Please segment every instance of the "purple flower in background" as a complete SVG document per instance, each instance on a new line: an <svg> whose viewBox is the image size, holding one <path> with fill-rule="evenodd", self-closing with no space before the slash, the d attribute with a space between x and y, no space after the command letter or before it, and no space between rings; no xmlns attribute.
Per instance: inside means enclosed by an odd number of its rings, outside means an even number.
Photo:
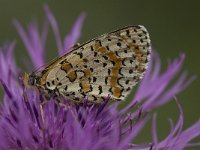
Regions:
<svg viewBox="0 0 200 150"><path fill-rule="evenodd" d="M172 84L171 82L180 71L185 57L183 53L177 58L168 63L168 67L162 74L160 71L160 62L158 54L154 51L152 55L152 60L145 76L138 88L132 101L123 108L118 110L119 103L113 103L108 105L109 97L101 106L89 105L86 103L82 106L76 107L69 104L63 106L55 104L53 98L41 107L40 102L40 96L38 92L33 90L27 89L18 81L19 71L15 63L13 55L13 51L15 47L15 43L7 43L0 48L0 71L1 69L0 79L5 92L0 110L0 150L12 149L39 150L56 150L60 149L69 150L123 150L127 149L140 150L156 150L160 149L167 150L180 150L187 147L200 146L200 143L189 143L195 138L200 136L200 121L197 121L194 125L183 131L183 111L175 96L186 88L194 78L187 79L187 72L180 73L177 81ZM21 38L36 69L45 64L44 56L45 52L46 40L49 28L53 30L57 46L60 55L69 51L71 46L77 43L85 16L84 14L80 15L72 29L62 41L60 35L58 25L53 15L47 6L45 6L46 19L41 33L39 31L37 24L35 20L30 23L26 32L16 19L14 23ZM178 121L175 124L170 120L171 130L165 139L158 141L156 130L156 113L152 118L152 133L147 133L152 135L152 141L145 141L141 144L135 142L136 137L141 131L144 126L151 118L150 112L156 108L172 100L176 100L179 111L180 112ZM136 111L129 111L133 109Z"/></svg>

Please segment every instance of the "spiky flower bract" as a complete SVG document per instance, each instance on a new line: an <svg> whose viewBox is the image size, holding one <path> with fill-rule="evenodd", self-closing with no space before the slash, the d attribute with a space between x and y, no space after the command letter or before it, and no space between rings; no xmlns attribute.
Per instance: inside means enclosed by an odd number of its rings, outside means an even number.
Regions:
<svg viewBox="0 0 200 150"><path fill-rule="evenodd" d="M13 55L13 51L15 47L15 42L5 44L0 49L0 71L1 69L0 79L4 90L4 94L0 112L0 150L12 149L37 150L56 150L60 149L69 150L124 150L126 149L141 150L161 149L166 150L180 150L190 146L199 146L199 143L191 144L192 140L200 135L200 121L197 121L194 125L183 131L183 113L180 104L176 101L180 113L178 121L173 125L171 120L171 130L168 136L161 141L158 142L156 130L156 114L153 115L152 122L152 141L144 141L145 144L135 143L135 139L145 125L151 118L151 113L154 109L159 107L174 99L176 95L185 89L194 78L187 79L187 72L180 73L181 67L184 61L185 55L181 54L178 58L173 60L168 64L168 68L162 73L160 71L160 60L158 54L154 51L152 55L152 60L144 77L137 90L133 99L122 109L118 109L119 103L113 103L109 104L109 96L101 106L88 105L86 101L83 105L78 107L67 103L63 105L58 105L53 98L43 105L40 104L41 95L36 91L24 87L18 78L20 73L20 70L15 63ZM46 19L41 33L39 31L36 21L31 21L26 32L18 21L14 20L15 25L35 68L37 68L45 64L44 58L47 34L50 26L55 35L55 39L60 56L68 51L78 40L85 15L83 14L78 18L69 34L62 41L60 35L58 25L53 15L47 6L45 6ZM175 76L179 79L175 82L171 83ZM136 111L131 111L133 109Z"/></svg>

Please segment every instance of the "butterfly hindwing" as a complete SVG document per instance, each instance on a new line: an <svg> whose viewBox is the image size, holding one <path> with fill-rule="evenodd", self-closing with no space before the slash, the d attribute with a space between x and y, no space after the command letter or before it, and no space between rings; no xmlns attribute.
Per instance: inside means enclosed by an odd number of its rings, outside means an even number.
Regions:
<svg viewBox="0 0 200 150"><path fill-rule="evenodd" d="M147 30L142 26L130 26L101 36L94 39L82 45L69 53L64 55L53 62L40 72L40 81L38 86L43 87L48 90L57 90L58 94L70 100L77 102L82 102L85 97L87 97L89 101L96 103L101 103L109 94L112 100L122 100L129 94L131 90L142 78L147 67L150 57L150 40Z"/></svg>

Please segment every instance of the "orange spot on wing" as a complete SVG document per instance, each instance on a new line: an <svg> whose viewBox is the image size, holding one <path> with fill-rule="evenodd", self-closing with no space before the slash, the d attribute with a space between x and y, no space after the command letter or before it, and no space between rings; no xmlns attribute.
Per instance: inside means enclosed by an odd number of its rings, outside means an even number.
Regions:
<svg viewBox="0 0 200 150"><path fill-rule="evenodd" d="M105 54L107 55L105 56L108 56L109 60L114 62L115 64L113 68L111 70L113 75L117 76L119 73L119 69L120 69L122 65L121 61L122 62L120 58L118 58L118 57L114 52L110 52Z"/></svg>
<svg viewBox="0 0 200 150"><path fill-rule="evenodd" d="M74 71L70 71L72 72L68 73L69 80L72 82L74 82L76 80L77 76L75 72Z"/></svg>
<svg viewBox="0 0 200 150"><path fill-rule="evenodd" d="M118 76L119 72L119 67L113 67L111 70L112 75L117 76Z"/></svg>
<svg viewBox="0 0 200 150"><path fill-rule="evenodd" d="M84 76L86 77L90 77L91 75L91 71L88 69L83 70L84 72Z"/></svg>
<svg viewBox="0 0 200 150"><path fill-rule="evenodd" d="M135 47L134 53L139 57L140 57L146 53L137 47Z"/></svg>
<svg viewBox="0 0 200 150"><path fill-rule="evenodd" d="M145 58L143 57L136 57L137 61L140 62L145 63Z"/></svg>
<svg viewBox="0 0 200 150"><path fill-rule="evenodd" d="M91 91L91 86L90 88L91 85L87 83L82 82L82 91L86 93Z"/></svg>
<svg viewBox="0 0 200 150"><path fill-rule="evenodd" d="M139 66L137 70L139 71L137 72L141 72L141 73L145 71L145 68L143 66Z"/></svg>
<svg viewBox="0 0 200 150"><path fill-rule="evenodd" d="M112 93L113 91L113 96L117 97L118 99L122 94L122 90L118 87L113 87Z"/></svg>
<svg viewBox="0 0 200 150"><path fill-rule="evenodd" d="M106 57L107 55L109 59L112 60L116 60L118 58L115 53L110 51L111 52L106 53Z"/></svg>
<svg viewBox="0 0 200 150"><path fill-rule="evenodd" d="M61 69L65 71L67 74L72 68L72 67L70 63L66 63L61 65Z"/></svg>
<svg viewBox="0 0 200 150"><path fill-rule="evenodd" d="M96 41L94 47L94 49L101 53L106 53L108 51L107 48L103 47L102 46L100 43L100 41Z"/></svg>
<svg viewBox="0 0 200 150"><path fill-rule="evenodd" d="M116 67L120 68L122 64L122 60L120 58L116 58L118 59L114 60L115 64L115 68Z"/></svg>
<svg viewBox="0 0 200 150"><path fill-rule="evenodd" d="M97 41L96 41L94 46L95 50L98 50L101 46L99 42Z"/></svg>
<svg viewBox="0 0 200 150"><path fill-rule="evenodd" d="M100 47L99 46L98 51L102 53L106 53L108 50L104 47Z"/></svg>
<svg viewBox="0 0 200 150"><path fill-rule="evenodd" d="M117 86L117 76L111 76L110 81L110 86L115 87L113 86Z"/></svg>

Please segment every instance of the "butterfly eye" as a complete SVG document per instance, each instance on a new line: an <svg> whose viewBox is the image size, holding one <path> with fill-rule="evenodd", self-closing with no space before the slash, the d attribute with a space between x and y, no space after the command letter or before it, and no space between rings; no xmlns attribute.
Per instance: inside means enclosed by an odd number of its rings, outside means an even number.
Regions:
<svg viewBox="0 0 200 150"><path fill-rule="evenodd" d="M36 76L33 74L32 73L29 77L28 84L31 85L35 85L36 83Z"/></svg>

